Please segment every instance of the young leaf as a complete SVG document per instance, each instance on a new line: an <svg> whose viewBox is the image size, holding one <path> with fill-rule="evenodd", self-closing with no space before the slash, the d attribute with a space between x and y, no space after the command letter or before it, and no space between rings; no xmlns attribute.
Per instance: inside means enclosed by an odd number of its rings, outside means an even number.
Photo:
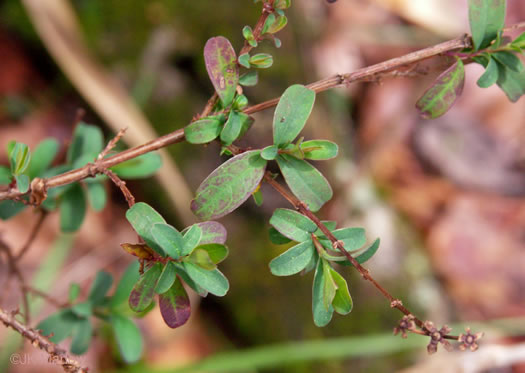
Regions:
<svg viewBox="0 0 525 373"><path fill-rule="evenodd" d="M300 272L308 265L315 253L315 249L311 240L309 240L298 244L289 249L282 254L272 260L269 265L272 274L276 276L289 276Z"/></svg>
<svg viewBox="0 0 525 373"><path fill-rule="evenodd" d="M484 73L479 79L476 84L481 88L485 88L489 87L497 82L498 78L498 63L491 57L490 56L488 64Z"/></svg>
<svg viewBox="0 0 525 373"><path fill-rule="evenodd" d="M267 30L268 33L273 34L277 33L278 32L284 28L287 24L288 21L286 16L280 15Z"/></svg>
<svg viewBox="0 0 525 373"><path fill-rule="evenodd" d="M112 314L110 318L110 323L112 327L119 350L124 360L128 363L133 363L139 360L142 354L143 346L143 342L141 333L138 327L129 319L123 316L116 314Z"/></svg>
<svg viewBox="0 0 525 373"><path fill-rule="evenodd" d="M184 229L182 232L184 234L195 225L201 228L202 233L201 238L199 244L201 245L214 243L221 244L225 244L227 237L227 232L223 225L217 222L213 221L205 221L207 222L198 223Z"/></svg>
<svg viewBox="0 0 525 373"><path fill-rule="evenodd" d="M276 245L282 245L291 242L291 240L283 235L274 228L272 226L269 230L269 237L271 242Z"/></svg>
<svg viewBox="0 0 525 373"><path fill-rule="evenodd" d="M133 288L135 284L140 279L139 270L139 262L135 260L136 261L131 262L124 273L120 279L116 289L111 298L109 303L110 307L114 308L120 305L128 299Z"/></svg>
<svg viewBox="0 0 525 373"><path fill-rule="evenodd" d="M207 220L224 216L234 210L249 198L251 194L258 186L261 181L265 171L266 165L266 161L260 157L260 151L249 151L238 155L225 162L209 175L201 184L197 190L197 194L191 205L192 210L200 219Z"/></svg>
<svg viewBox="0 0 525 373"><path fill-rule="evenodd" d="M72 164L81 159L85 159L82 164L77 164L78 167L82 166L87 163L94 160L103 149L103 134L99 127L83 123L79 123L75 128L73 135L73 139L67 153L67 163Z"/></svg>
<svg viewBox="0 0 525 373"><path fill-rule="evenodd" d="M248 104L248 99L245 95L241 94L236 97L233 103L232 108L238 111L239 111L245 108Z"/></svg>
<svg viewBox="0 0 525 373"><path fill-rule="evenodd" d="M247 115L243 113L236 111L231 111L229 115L228 119L225 124L220 135L220 139L225 145L229 145L238 138L241 132L242 128L242 124L243 116L247 118Z"/></svg>
<svg viewBox="0 0 525 373"><path fill-rule="evenodd" d="M345 279L337 272L332 268L330 268L331 276L337 287L335 295L332 302L332 305L335 311L340 314L343 315L350 313L353 307L353 302L351 296L349 292L347 283Z"/></svg>
<svg viewBox="0 0 525 373"><path fill-rule="evenodd" d="M229 288L229 284L227 278L217 269L210 271L204 269L197 265L188 262L184 262L184 268L189 277L197 284L201 287L213 294L217 296L224 296L227 292Z"/></svg>
<svg viewBox="0 0 525 373"><path fill-rule="evenodd" d="M293 210L278 208L274 212L270 220L271 225L284 236L294 241L301 242L310 240L310 234L317 230L316 224L311 220L305 216Z"/></svg>
<svg viewBox="0 0 525 373"><path fill-rule="evenodd" d="M150 259L154 256L155 252L146 244L140 244L142 243L137 244L123 243L119 245L129 254L135 256L140 259Z"/></svg>
<svg viewBox="0 0 525 373"><path fill-rule="evenodd" d="M462 61L457 57L457 61L449 68L441 74L437 78L432 85L423 95L418 101L416 105L422 117L426 119L434 119L446 113L452 106L461 94L463 90L465 78L464 65Z"/></svg>
<svg viewBox="0 0 525 373"><path fill-rule="evenodd" d="M469 0L469 19L473 42L475 47L475 51L487 47L497 36L499 31L504 27L506 7L506 0Z"/></svg>
<svg viewBox="0 0 525 373"><path fill-rule="evenodd" d="M252 28L249 26L245 26L242 31L243 36L247 41L254 40L254 37Z"/></svg>
<svg viewBox="0 0 525 373"><path fill-rule="evenodd" d="M208 118L204 118L193 122L184 128L185 138L189 143L196 144L201 144L208 143L214 140L218 137L221 132L222 128L222 122L219 118L213 117Z"/></svg>
<svg viewBox="0 0 525 373"><path fill-rule="evenodd" d="M29 190L30 182L29 177L25 174L18 174L20 175L15 175L15 179L17 184L17 186L20 192L24 193L28 191Z"/></svg>
<svg viewBox="0 0 525 373"><path fill-rule="evenodd" d="M318 211L326 202L332 198L333 193L330 185L323 175L315 168L307 162L285 154L283 154L276 158L276 159L286 182L294 194L294 195L307 204L310 210L314 212Z"/></svg>
<svg viewBox="0 0 525 373"><path fill-rule="evenodd" d="M523 72L524 68L523 64L520 59L514 54L510 52L506 51L502 51L492 54L493 58L494 58L503 65L512 70L519 73Z"/></svg>
<svg viewBox="0 0 525 373"><path fill-rule="evenodd" d="M105 188L103 182L91 182L87 183L87 190L88 200L91 206L95 211L99 211L103 210L107 202L107 196Z"/></svg>
<svg viewBox="0 0 525 373"><path fill-rule="evenodd" d="M146 271L135 285L132 290L129 297L129 304L131 309L136 312L140 312L145 310L149 306L153 300L154 294L154 290L162 271L162 265L159 263L155 263L151 268Z"/></svg>
<svg viewBox="0 0 525 373"><path fill-rule="evenodd" d="M209 257L214 264L218 264L224 260L228 255L228 247L222 244L214 243L210 244L207 244L201 245L197 248L206 251Z"/></svg>
<svg viewBox="0 0 525 373"><path fill-rule="evenodd" d="M279 101L274 114L273 125L273 134L274 144L282 148L295 139L304 127L307 120L313 108L315 97L315 92L301 85L293 85L286 89Z"/></svg>
<svg viewBox="0 0 525 373"><path fill-rule="evenodd" d="M86 204L84 192L81 186L78 183L74 184L63 194L60 205L60 224L62 232L75 232L80 228L84 219L86 210Z"/></svg>
<svg viewBox="0 0 525 373"><path fill-rule="evenodd" d="M27 173L31 179L41 175L52 163L57 153L59 148L59 144L55 139L51 138L47 138L38 144L38 146L33 150L32 154L32 158L28 168Z"/></svg>
<svg viewBox="0 0 525 373"><path fill-rule="evenodd" d="M92 325L89 319L81 319L75 323L72 332L72 341L70 350L72 354L78 355L82 355L88 350L92 337L93 330Z"/></svg>
<svg viewBox="0 0 525 373"><path fill-rule="evenodd" d="M291 5L291 0L276 0L274 3L274 8L276 9L283 10L289 8Z"/></svg>
<svg viewBox="0 0 525 373"><path fill-rule="evenodd" d="M260 53L250 57L249 62L249 63L257 68L268 68L272 66L273 64L273 58L271 55L264 53Z"/></svg>
<svg viewBox="0 0 525 373"><path fill-rule="evenodd" d="M184 242L182 251L181 256L189 255L199 244L201 240L203 232L201 228L197 225L192 225L186 233L184 233L183 240Z"/></svg>
<svg viewBox="0 0 525 373"><path fill-rule="evenodd" d="M209 39L206 44L204 50L204 57L207 71L209 76L216 91L224 106L230 105L234 97L239 78L239 72L236 54L229 40L221 36Z"/></svg>
<svg viewBox="0 0 525 373"><path fill-rule="evenodd" d="M268 15L268 16L266 19L262 29L261 30L261 34L263 34L267 33L271 26L275 23L276 19L276 18L275 14L272 13Z"/></svg>
<svg viewBox="0 0 525 373"><path fill-rule="evenodd" d="M525 94L525 74L516 72L507 68L507 67L503 65L498 63L498 78L497 83L499 87L503 90L509 99L513 102L517 102L522 95Z"/></svg>
<svg viewBox="0 0 525 373"><path fill-rule="evenodd" d="M277 157L279 148L275 145L271 145L264 148L261 152L261 157L266 160L273 160Z"/></svg>
<svg viewBox="0 0 525 373"><path fill-rule="evenodd" d="M204 269L209 271L213 270L217 268L217 265L213 262L208 253L208 252L200 248L196 248L188 258L187 261L191 263L195 264Z"/></svg>
<svg viewBox="0 0 525 373"><path fill-rule="evenodd" d="M158 294L162 294L169 290L172 286L176 278L176 273L175 266L172 261L168 261L164 267L155 288L155 292Z"/></svg>
<svg viewBox="0 0 525 373"><path fill-rule="evenodd" d="M180 280L177 278L170 289L166 292L159 295L159 305L161 314L166 324L171 328L176 328L185 324L191 315L191 307L189 298Z"/></svg>
<svg viewBox="0 0 525 373"><path fill-rule="evenodd" d="M153 225L151 232L159 246L163 249L164 252L174 259L179 259L183 255L184 241L182 234L172 226L168 224L158 223Z"/></svg>
<svg viewBox="0 0 525 373"><path fill-rule="evenodd" d="M140 202L133 205L126 213L126 217L137 233L137 234L141 236L148 245L151 248L161 255L166 256L160 245L158 245L153 234L151 232L153 225L157 223L167 223L162 216L150 206L142 202Z"/></svg>
<svg viewBox="0 0 525 373"><path fill-rule="evenodd" d="M524 49L525 47L525 32L524 32L517 37L517 38L512 41L511 45L519 49Z"/></svg>
<svg viewBox="0 0 525 373"><path fill-rule="evenodd" d="M117 174L120 178L127 179L137 179L148 178L158 171L162 165L162 161L160 155L156 152L150 152L124 162L112 167L111 170Z"/></svg>
<svg viewBox="0 0 525 373"><path fill-rule="evenodd" d="M242 66L249 69L251 67L250 60L251 57L250 57L249 53L244 53L240 55L238 59L238 63Z"/></svg>
<svg viewBox="0 0 525 373"><path fill-rule="evenodd" d="M258 81L258 73L256 70L252 70L242 75L239 80L239 84L244 86L249 87L257 85Z"/></svg>
<svg viewBox="0 0 525 373"><path fill-rule="evenodd" d="M337 289L337 286L332 276L332 269L330 265L327 261L321 259L323 263L324 282L323 283L323 305L327 311L334 307L333 306L332 303L335 297Z"/></svg>
<svg viewBox="0 0 525 373"><path fill-rule="evenodd" d="M96 275L95 279L91 287L88 299L95 305L101 302L104 298L106 294L109 290L113 282L113 277L108 273L104 271L98 271Z"/></svg>
<svg viewBox="0 0 525 373"><path fill-rule="evenodd" d="M309 140L301 143L300 148L304 154L304 158L314 160L326 160L331 159L336 157L338 153L338 148L337 144L327 140Z"/></svg>
<svg viewBox="0 0 525 373"><path fill-rule="evenodd" d="M9 155L10 163L12 174L16 176L22 174L26 170L29 165L31 158L31 153L28 146L22 143L16 142L13 149Z"/></svg>
<svg viewBox="0 0 525 373"><path fill-rule="evenodd" d="M54 334L48 339L54 343L59 343L65 339L70 336L75 324L78 319L73 313L70 309L65 309L51 315L45 319L40 322L36 327L36 329L41 330L41 334L47 336Z"/></svg>
<svg viewBox="0 0 525 373"><path fill-rule="evenodd" d="M314 277L313 288L312 306L313 316L314 322L316 326L321 327L326 326L330 321L332 317L334 309L331 304L326 308L324 304L325 295L325 275L324 271L323 260L319 258L316 269Z"/></svg>

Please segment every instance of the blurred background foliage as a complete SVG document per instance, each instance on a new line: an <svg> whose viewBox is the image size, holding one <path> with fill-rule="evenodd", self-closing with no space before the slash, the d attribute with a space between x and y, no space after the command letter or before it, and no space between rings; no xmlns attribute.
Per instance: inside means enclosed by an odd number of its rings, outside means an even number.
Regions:
<svg viewBox="0 0 525 373"><path fill-rule="evenodd" d="M334 187L336 197L321 212L322 218L339 221L338 226L366 226L370 242L378 236L383 240L378 255L370 262L371 272L412 309L439 323L524 315L524 277L518 266L525 261L522 234L524 179L504 171L523 160L523 152L516 150L523 140L523 100L512 107L498 91L481 92L468 82L465 97L452 112L435 123L421 122L413 105L442 62L426 63L414 79L388 79L320 94L304 136L335 140L341 148L339 159L319 165ZM379 295L352 270L344 270L356 306L348 317L337 316L325 329L314 327L311 311L311 278L271 276L267 263L285 249L270 244L267 223L273 209L287 205L283 199L263 185L264 203L259 210L252 200L222 221L229 231L230 258L221 265L232 286L225 298L209 296L201 302L190 323L175 332L163 326L156 311L140 322L147 344L143 363L160 368L177 367L217 352L295 341L321 340L336 337L389 333L400 317ZM228 38L238 51L242 43L241 27L256 23L260 7L251 1L117 0L71 0L90 52L123 85L160 135L185 126L204 106L212 91L201 54L206 40L219 34ZM280 95L289 84L310 82L338 72L348 72L466 32L466 1L427 1L419 7L408 1L342 0L331 6L320 0L294 0L287 28L278 35L284 45L278 50L267 40L259 50L274 55L274 67L259 72L259 85L244 90L252 105ZM19 0L1 0L0 5L0 48L3 53L0 76L0 149L13 138L33 145L46 136L58 137L64 149L72 132L77 107L86 109L85 121L102 126L109 138L111 132L51 59ZM119 243L132 240L133 234L124 217L126 203L112 187L112 203L102 214L89 213L88 221L77 236L61 269L61 282L79 281L87 290L97 268L105 268L118 277L131 259L120 252ZM343 356L316 361L305 361L260 371L291 373L330 372L395 372L424 360L424 348L383 354L378 344L377 353L345 360ZM193 191L221 161L217 144L201 147L183 143L167 148ZM176 227L183 227L161 187L153 180L128 183L136 198L152 204ZM99 337L84 359L96 371L143 369L122 366L109 340ZM32 275L57 233L57 219L51 217L29 256L23 270ZM241 144L260 148L271 143L272 110L256 114L256 124ZM487 171L468 150L487 137L509 151L493 152L490 147L479 150L506 159ZM7 240L20 245L28 219L36 218L28 211L13 221L0 223ZM525 18L524 5L510 1L509 22ZM462 178L455 178L454 165L459 163L478 170ZM501 186L506 181L515 184L518 196L510 200ZM66 297L67 287L56 283L48 288L57 298ZM491 172L504 178L500 183L483 183L482 176ZM490 252L497 249L513 259L511 265ZM467 79L475 82L481 71L470 68ZM34 367L40 372L55 370L44 363ZM9 372L25 371L25 366L10 366ZM457 228L469 224L471 236ZM53 311L47 305L37 320ZM0 330L0 341L6 341L6 330ZM15 293L8 300L16 305ZM409 343L397 338L395 344ZM37 353L28 346L27 353Z"/></svg>

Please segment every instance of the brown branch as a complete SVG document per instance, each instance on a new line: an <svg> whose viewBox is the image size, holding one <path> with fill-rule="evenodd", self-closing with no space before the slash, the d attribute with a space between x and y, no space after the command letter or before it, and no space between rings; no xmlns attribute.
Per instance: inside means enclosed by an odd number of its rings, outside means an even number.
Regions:
<svg viewBox="0 0 525 373"><path fill-rule="evenodd" d="M10 247L2 240L0 240L0 250L6 254L8 266L8 281L6 291L11 280L12 276L16 277L18 280L20 290L24 309L24 319L26 323L30 323L30 314L29 303L26 290L25 291L26 286L25 279L21 271L18 267L17 262L12 252Z"/></svg>
<svg viewBox="0 0 525 373"><path fill-rule="evenodd" d="M34 346L45 352L49 355L48 362L57 364L61 366L66 373L88 373L88 368L81 366L79 362L71 358L66 351L60 348L46 337L41 335L38 331L27 326L16 320L15 315L17 313L10 313L0 308L0 320L5 326L13 329L29 341Z"/></svg>
<svg viewBox="0 0 525 373"><path fill-rule="evenodd" d="M105 171L104 169L104 174L108 176L113 183L120 189L124 196L130 208L131 207L135 204L135 198L127 187L125 182L118 177L114 172L108 169L106 169Z"/></svg>

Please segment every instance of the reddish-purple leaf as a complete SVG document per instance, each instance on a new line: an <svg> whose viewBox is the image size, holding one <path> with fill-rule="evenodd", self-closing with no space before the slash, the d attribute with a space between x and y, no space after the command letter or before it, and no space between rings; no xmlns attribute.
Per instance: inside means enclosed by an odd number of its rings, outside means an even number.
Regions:
<svg viewBox="0 0 525 373"><path fill-rule="evenodd" d="M237 64L237 59L235 51L228 39L218 36L208 40L204 49L204 57L207 71L214 87L224 106L230 105L234 97L239 79L239 68Z"/></svg>
<svg viewBox="0 0 525 373"><path fill-rule="evenodd" d="M153 299L154 295L154 290L162 271L162 267L161 263L155 263L151 268L146 271L135 285L132 290L129 299L129 305L132 310L136 312L141 312L145 310L151 303Z"/></svg>
<svg viewBox="0 0 525 373"><path fill-rule="evenodd" d="M189 298L178 276L171 288L166 292L159 295L159 305L161 314L166 324L171 328L176 328L181 326L186 323L190 316L191 312L191 308Z"/></svg>
<svg viewBox="0 0 525 373"><path fill-rule="evenodd" d="M199 245L210 244L216 243L217 244L225 244L227 237L227 232L225 227L221 224L215 221L208 221L204 222L195 224L200 227L202 231L201 240L199 241ZM183 234L189 230L191 226L186 228L182 231Z"/></svg>
<svg viewBox="0 0 525 373"><path fill-rule="evenodd" d="M417 102L416 106L423 118L428 119L434 119L446 113L452 106L461 94L463 90L465 79L464 64L458 57L457 60L453 65L441 74L437 78L432 85Z"/></svg>

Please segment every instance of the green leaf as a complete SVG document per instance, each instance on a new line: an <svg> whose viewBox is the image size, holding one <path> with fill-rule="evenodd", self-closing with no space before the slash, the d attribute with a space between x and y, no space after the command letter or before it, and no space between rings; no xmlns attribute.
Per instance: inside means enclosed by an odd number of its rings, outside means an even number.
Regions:
<svg viewBox="0 0 525 373"><path fill-rule="evenodd" d="M62 196L60 204L60 224L62 232L75 232L80 228L84 220L86 211L86 202L84 192L80 184L76 183L71 186Z"/></svg>
<svg viewBox="0 0 525 373"><path fill-rule="evenodd" d="M22 174L26 170L29 165L31 158L31 153L28 146L22 143L16 142L13 149L9 155L10 163L12 174L16 176Z"/></svg>
<svg viewBox="0 0 525 373"><path fill-rule="evenodd" d="M252 28L249 26L245 26L242 31L243 37L248 41L254 40L254 37Z"/></svg>
<svg viewBox="0 0 525 373"><path fill-rule="evenodd" d="M105 188L103 182L91 182L87 184L87 190L88 200L91 206L95 211L99 211L103 210L107 202L107 196Z"/></svg>
<svg viewBox="0 0 525 373"><path fill-rule="evenodd" d="M416 106L419 111L421 116L426 119L434 119L443 115L449 110L461 94L463 90L465 78L464 65L462 61L457 57L457 62L441 74L437 78L432 85L422 96L418 101Z"/></svg>
<svg viewBox="0 0 525 373"><path fill-rule="evenodd" d="M171 328L176 328L185 324L188 320L191 314L191 307L188 295L178 277L170 289L166 292L160 295L159 296L159 306L161 314L166 324Z"/></svg>
<svg viewBox="0 0 525 373"><path fill-rule="evenodd" d="M102 302L102 301L111 287L113 281L113 277L108 273L104 271L98 271L94 281L91 287L88 299L92 301L96 305Z"/></svg>
<svg viewBox="0 0 525 373"><path fill-rule="evenodd" d="M261 34L263 34L267 33L271 26L275 23L276 19L276 18L275 14L272 13L268 15L265 21L261 30Z"/></svg>
<svg viewBox="0 0 525 373"><path fill-rule="evenodd" d="M180 232L170 225L162 223L158 223L153 225L151 232L159 246L163 249L164 252L174 259L179 259L183 255L184 241L182 234Z"/></svg>
<svg viewBox="0 0 525 373"><path fill-rule="evenodd" d="M332 268L330 268L331 276L337 287L335 295L332 302L332 305L335 311L340 314L343 315L350 313L353 307L353 302L351 296L349 292L347 283L345 279L337 272Z"/></svg>
<svg viewBox="0 0 525 373"><path fill-rule="evenodd" d="M304 154L304 158L314 160L326 160L331 159L336 157L338 153L338 148L337 144L327 140L309 140L311 141L301 142L300 148Z"/></svg>
<svg viewBox="0 0 525 373"><path fill-rule="evenodd" d="M247 122L252 122L247 125L250 126L254 122L253 118L246 114L241 112L235 111L231 111L227 121L224 126L220 135L221 141L226 145L230 145L234 141L240 137L242 132L243 126Z"/></svg>
<svg viewBox="0 0 525 373"><path fill-rule="evenodd" d="M20 175L15 175L15 178L17 185L18 188L21 193L26 193L29 189L30 184L30 180L28 176L25 174L18 174Z"/></svg>
<svg viewBox="0 0 525 373"><path fill-rule="evenodd" d="M311 240L309 240L298 244L289 249L282 254L272 260L269 265L272 274L279 276L288 276L293 275L303 270L311 260L315 253L315 249Z"/></svg>
<svg viewBox="0 0 525 373"><path fill-rule="evenodd" d="M69 288L68 299L69 302L72 303L77 299L80 294L80 289L81 291L80 285L77 283L71 283Z"/></svg>
<svg viewBox="0 0 525 373"><path fill-rule="evenodd" d="M367 248L363 251L363 253L359 255L355 258L357 262L361 264L369 260L377 251L379 247L380 243L380 239L378 238Z"/></svg>
<svg viewBox="0 0 525 373"><path fill-rule="evenodd" d="M250 57L249 62L249 63L257 68L268 68L272 66L273 64L273 57L269 54L264 53L260 53L254 55Z"/></svg>
<svg viewBox="0 0 525 373"><path fill-rule="evenodd" d="M184 262L184 268L189 277L197 284L206 290L213 294L217 296L224 296L227 292L229 288L229 284L227 278L217 269L210 271L204 269L192 263Z"/></svg>
<svg viewBox="0 0 525 373"><path fill-rule="evenodd" d="M520 49L521 49L525 48L525 32L524 32L512 41L511 45Z"/></svg>
<svg viewBox="0 0 525 373"><path fill-rule="evenodd" d="M366 242L366 236L364 228L342 228L331 232L336 238L344 243L345 250L351 252L360 249ZM320 241L327 249L332 249L332 243L327 239L323 236L321 236Z"/></svg>
<svg viewBox="0 0 525 373"><path fill-rule="evenodd" d="M312 306L313 316L314 322L316 326L321 327L326 326L330 321L332 317L334 309L331 304L326 308L324 303L325 295L325 277L326 275L324 269L323 260L320 258L317 263L317 265L314 277L313 288Z"/></svg>
<svg viewBox="0 0 525 373"><path fill-rule="evenodd" d="M209 175L201 184L197 190L195 199L191 202L191 209L200 219L207 220L224 216L234 210L249 198L253 191L257 188L263 177L266 167L266 161L260 157L260 151L249 151L238 155L225 162Z"/></svg>
<svg viewBox="0 0 525 373"><path fill-rule="evenodd" d="M137 233L137 234L141 236L148 245L150 247L158 253L164 256L166 256L160 245L158 245L153 234L151 232L153 225L157 223L167 223L162 216L150 206L142 202L140 202L133 205L126 213L126 217Z"/></svg>
<svg viewBox="0 0 525 373"><path fill-rule="evenodd" d="M242 94L236 97L233 103L232 108L239 111L245 108L248 104L248 100L246 96Z"/></svg>
<svg viewBox="0 0 525 373"><path fill-rule="evenodd" d="M218 95L225 107L231 104L235 95L239 77L239 71L236 54L229 40L221 36L209 39L206 44L204 50L204 56L207 72Z"/></svg>
<svg viewBox="0 0 525 373"><path fill-rule="evenodd" d="M219 118L215 117L211 117L198 120L191 123L184 128L185 138L189 143L196 144L201 144L208 143L214 140L218 137L221 132L222 128L222 122Z"/></svg>
<svg viewBox="0 0 525 373"><path fill-rule="evenodd" d="M261 191L259 187L254 193L253 191L252 196L256 205L259 206L261 206L263 203L263 196Z"/></svg>
<svg viewBox="0 0 525 373"><path fill-rule="evenodd" d="M11 172L9 168L4 166L0 166L0 185L6 185L10 184L12 180L12 176Z"/></svg>
<svg viewBox="0 0 525 373"><path fill-rule="evenodd" d="M143 342L141 333L138 327L129 319L123 316L114 313L110 318L110 323L112 327L119 350L124 360L128 363L133 363L139 360L142 354L143 346Z"/></svg>
<svg viewBox="0 0 525 373"><path fill-rule="evenodd" d="M212 261L214 264L218 264L224 260L228 255L229 252L228 247L222 244L216 243L210 243L212 244L207 244L201 245L197 248L207 252L209 257Z"/></svg>
<svg viewBox="0 0 525 373"><path fill-rule="evenodd" d="M506 7L506 0L469 0L469 19L473 42L475 47L475 51L489 46L492 40L496 39L499 31L504 27Z"/></svg>
<svg viewBox="0 0 525 373"><path fill-rule="evenodd" d="M505 93L511 102L517 102L521 96L525 94L525 74L521 74L511 70L498 62L498 77L497 84Z"/></svg>
<svg viewBox="0 0 525 373"><path fill-rule="evenodd" d="M333 306L332 303L335 297L337 289L337 286L332 276L332 269L329 262L321 259L323 263L324 282L323 283L323 305L327 311L334 307Z"/></svg>
<svg viewBox="0 0 525 373"><path fill-rule="evenodd" d="M200 248L196 248L188 258L187 261L196 265L197 265L202 268L209 271L213 270L217 268L217 265L213 262L208 253L208 252Z"/></svg>
<svg viewBox="0 0 525 373"><path fill-rule="evenodd" d="M274 8L277 9L283 10L289 8L291 5L291 0L276 0L274 3Z"/></svg>
<svg viewBox="0 0 525 373"><path fill-rule="evenodd" d="M177 274L186 284L198 294L203 297L205 297L208 295L208 291L195 282L187 273L182 263L174 263Z"/></svg>
<svg viewBox="0 0 525 373"><path fill-rule="evenodd" d="M514 54L510 52L506 51L501 51L496 53L492 54L493 58L494 58L503 65L512 70L516 72L520 73L524 71L524 67L523 64L519 58Z"/></svg>
<svg viewBox="0 0 525 373"><path fill-rule="evenodd" d="M484 73L479 79L477 82L477 85L482 88L486 88L489 87L497 82L498 78L498 63L493 58L489 58L489 60L488 64Z"/></svg>
<svg viewBox="0 0 525 373"><path fill-rule="evenodd" d="M256 70L252 70L242 75L239 80L239 84L243 85L244 86L249 87L257 85L258 81L258 73ZM248 60L249 62L249 58L248 56Z"/></svg>
<svg viewBox="0 0 525 373"><path fill-rule="evenodd" d="M207 221L205 222L198 223L184 229L182 232L184 234L195 225L200 227L202 233L201 238L199 244L201 245L214 243L221 244L225 244L227 237L227 232L223 225L217 222L213 221Z"/></svg>
<svg viewBox="0 0 525 373"><path fill-rule="evenodd" d="M332 198L333 193L329 183L319 171L307 162L285 154L283 154L276 158L276 159L286 182L295 196L307 204L310 210L314 212L318 211L326 202Z"/></svg>
<svg viewBox="0 0 525 373"><path fill-rule="evenodd" d="M73 313L70 309L65 309L51 315L39 323L35 328L41 330L41 335L48 336L53 333L53 336L49 337L49 340L54 343L59 343L71 335L74 326L78 319Z"/></svg>
<svg viewBox="0 0 525 373"><path fill-rule="evenodd" d="M5 220L7 220L15 216L27 207L26 206L25 204L21 202L9 200L3 200L5 201L0 201L0 219Z"/></svg>
<svg viewBox="0 0 525 373"><path fill-rule="evenodd" d="M274 34L282 30L287 24L288 20L286 16L280 15L282 16L277 17L277 18L273 24L267 29L267 33Z"/></svg>
<svg viewBox="0 0 525 373"><path fill-rule="evenodd" d="M156 152L150 152L124 162L112 167L111 170L117 174L121 179L137 179L148 178L157 172L162 165L161 156Z"/></svg>
<svg viewBox="0 0 525 373"><path fill-rule="evenodd" d="M269 237L271 242L276 245L281 245L286 244L293 241L283 235L274 228L272 226L269 230Z"/></svg>
<svg viewBox="0 0 525 373"><path fill-rule="evenodd" d="M93 306L92 302L89 300L84 302L78 303L76 304L71 307L71 311L77 316L81 318L87 318L91 316L92 316L93 310Z"/></svg>
<svg viewBox="0 0 525 373"><path fill-rule="evenodd" d="M123 303L128 299L133 288L135 284L140 278L139 271L139 262L135 260L136 261L131 262L124 273L120 279L116 289L110 300L110 307L114 308L119 306Z"/></svg>
<svg viewBox="0 0 525 373"><path fill-rule="evenodd" d="M82 355L88 350L92 337L93 330L92 325L89 319L82 319L77 322L74 327L72 331L72 341L70 350L72 354L78 355Z"/></svg>
<svg viewBox="0 0 525 373"><path fill-rule="evenodd" d="M240 55L238 59L238 63L242 66L249 69L251 67L250 60L251 57L250 57L249 53L244 53Z"/></svg>
<svg viewBox="0 0 525 373"><path fill-rule="evenodd" d="M162 271L162 266L160 263L156 263L142 275L139 280L135 285L132 290L129 299L129 304L131 309L136 312L140 312L145 310L151 303L155 294L154 290L156 286Z"/></svg>
<svg viewBox="0 0 525 373"><path fill-rule="evenodd" d="M203 232L201 228L197 225L192 225L186 233L184 234L183 239L184 242L181 254L181 256L189 255L199 244L201 240Z"/></svg>
<svg viewBox="0 0 525 373"><path fill-rule="evenodd" d="M279 101L274 114L273 125L273 134L274 144L282 148L295 139L305 126L306 122L312 111L315 99L315 92L301 85L293 85L286 89Z"/></svg>
<svg viewBox="0 0 525 373"><path fill-rule="evenodd" d="M310 235L318 229L315 223L307 217L293 210L278 208L274 212L270 220L271 225L284 236L294 241L301 242L306 241L311 239Z"/></svg>
<svg viewBox="0 0 525 373"><path fill-rule="evenodd" d="M28 168L27 173L31 179L41 175L46 169L50 167L59 149L59 144L55 139L51 138L47 138L40 142L37 147L33 150L32 154L32 158Z"/></svg>
<svg viewBox="0 0 525 373"><path fill-rule="evenodd" d="M275 145L271 145L273 146L268 146L264 148L261 152L261 157L266 160L273 160L277 157L279 148Z"/></svg>
<svg viewBox="0 0 525 373"><path fill-rule="evenodd" d="M169 260L164 267L155 288L155 292L158 294L162 294L169 290L172 286L176 278L176 274L175 265Z"/></svg>
<svg viewBox="0 0 525 373"><path fill-rule="evenodd" d="M325 220L321 221L328 229L328 230L332 231L336 229L337 223L338 222L332 221L323 221ZM314 234L317 236L322 236L324 235L322 231L318 228Z"/></svg>
<svg viewBox="0 0 525 373"><path fill-rule="evenodd" d="M103 149L103 135L101 129L95 126L83 123L79 123L74 130L72 142L67 153L67 162L71 164L80 159L85 159L84 164L93 161ZM77 167L83 166L83 164L78 164Z"/></svg>

